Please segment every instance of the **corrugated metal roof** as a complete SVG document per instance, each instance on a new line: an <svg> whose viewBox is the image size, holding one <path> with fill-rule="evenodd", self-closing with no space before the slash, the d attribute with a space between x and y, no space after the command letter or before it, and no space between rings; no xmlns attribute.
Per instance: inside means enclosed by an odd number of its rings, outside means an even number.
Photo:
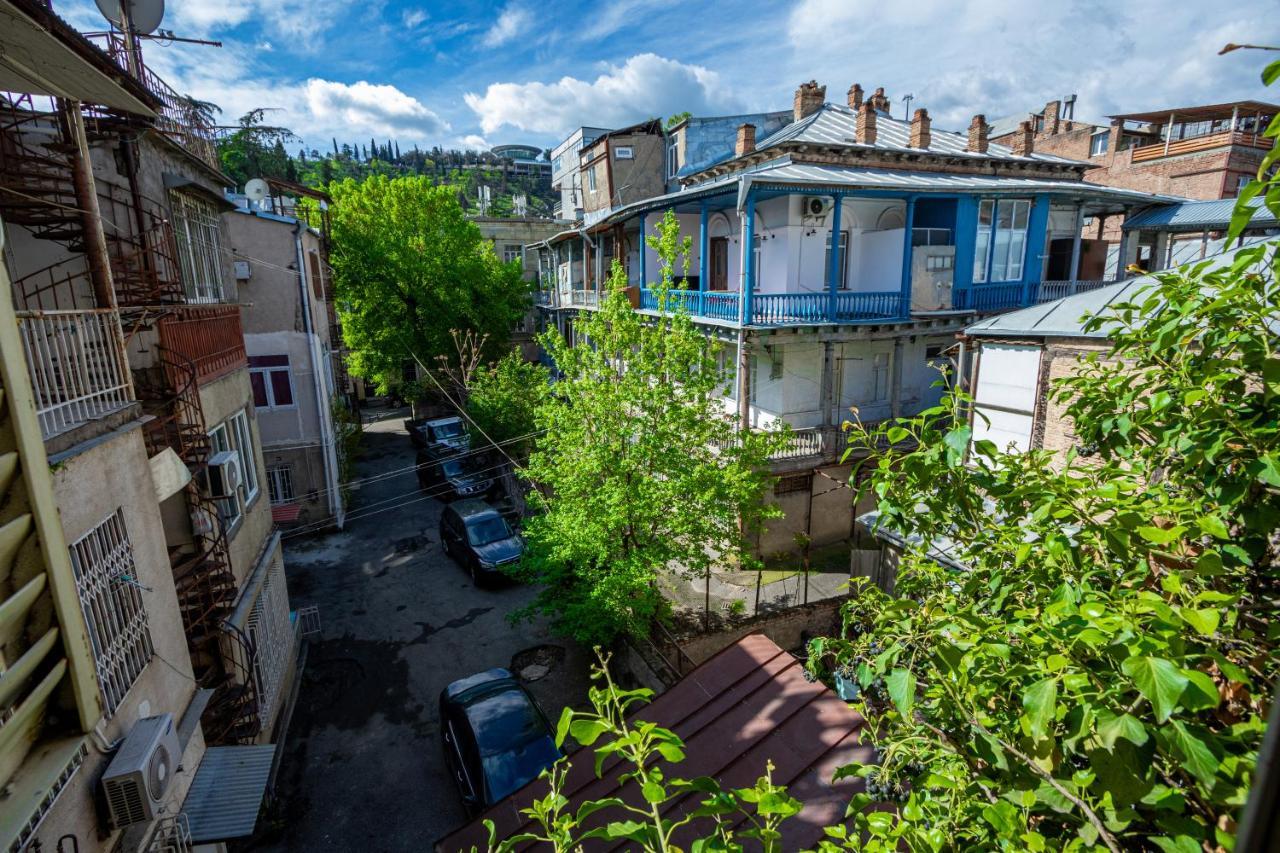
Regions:
<svg viewBox="0 0 1280 853"><path fill-rule="evenodd" d="M875 143L871 145L856 143L856 113L847 106L826 103L821 109L801 120L790 124L758 143L757 149L761 150L787 142L807 142L817 144L897 151L913 151L918 153L923 150L909 146L911 122L895 119L883 113L877 113ZM1087 165L1079 161L1048 154L1034 153L1029 156L1015 155L1008 146L991 143L986 153L967 151L968 135L932 128L929 153L989 160L1009 160L1013 161Z"/></svg>
<svg viewBox="0 0 1280 853"><path fill-rule="evenodd" d="M197 843L218 841L248 836L253 833L271 769L275 747L271 744L260 745L212 747L207 749L193 781L182 809L188 818L192 840Z"/></svg>
<svg viewBox="0 0 1280 853"><path fill-rule="evenodd" d="M832 781L834 771L845 764L874 761L874 749L862 741L863 718L822 684L807 681L802 663L764 636L754 633L709 658L650 704L637 710L635 717L673 730L685 743L686 759L672 770L682 777L713 776L727 787L747 787L763 774L768 760L774 763L773 779L804 804L803 811L782 826L781 850L812 849L824 836L823 827L844 822L848 800L862 784L851 779ZM547 792L541 779L526 786L435 844L437 850L452 852L486 846L488 837L482 819L493 820L499 838L511 837L529 827L529 819L519 811ZM621 785L617 776L627 768L614 759L607 760L599 780L594 772L593 747L575 751L562 790L572 814L584 800L618 797L632 805L644 805L635 784ZM696 796L665 804L662 817L677 820L698 804ZM615 807L591 815L588 828L626 817ZM691 842L687 828L674 839L685 850Z"/></svg>
<svg viewBox="0 0 1280 853"><path fill-rule="evenodd" d="M1145 230L1175 232L1190 232L1208 230L1225 230L1228 226L1236 204L1235 198L1218 200L1190 201L1149 209L1127 219L1122 227L1126 230ZM1279 224L1274 214L1256 199L1251 204L1256 210L1250 224L1251 228L1275 227Z"/></svg>
<svg viewBox="0 0 1280 853"><path fill-rule="evenodd" d="M1107 337L1106 329L1084 332L1084 317L1099 313L1111 305L1130 301L1137 292L1154 282L1154 276L1145 275L1052 302L984 319L966 329L966 334L979 337L1082 337L1102 339ZM1241 249L1237 248L1206 259L1214 268L1229 265ZM1261 241L1280 248L1280 240Z"/></svg>

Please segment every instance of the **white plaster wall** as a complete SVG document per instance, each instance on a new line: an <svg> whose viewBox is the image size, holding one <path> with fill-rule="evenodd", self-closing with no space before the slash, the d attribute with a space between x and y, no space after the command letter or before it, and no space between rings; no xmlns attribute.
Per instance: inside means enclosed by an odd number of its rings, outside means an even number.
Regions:
<svg viewBox="0 0 1280 853"><path fill-rule="evenodd" d="M250 356L287 355L293 388L294 405L289 407L256 408L255 412L264 446L320 441L319 417L311 359L311 349L308 335L299 332L279 331L268 333L245 335L246 352Z"/></svg>
<svg viewBox="0 0 1280 853"><path fill-rule="evenodd" d="M755 347L757 373L755 383L756 394L752 410L752 425L761 428L771 428L781 420L796 428L819 426L822 420L820 409L822 361L822 345L817 343L789 343L785 345L772 345L772 352L761 344ZM783 374L780 379L770 379L773 359L781 357Z"/></svg>

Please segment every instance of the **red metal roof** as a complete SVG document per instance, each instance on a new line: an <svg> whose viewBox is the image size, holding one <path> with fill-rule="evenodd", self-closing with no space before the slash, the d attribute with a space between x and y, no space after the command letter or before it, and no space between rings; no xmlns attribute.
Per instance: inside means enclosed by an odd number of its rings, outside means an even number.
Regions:
<svg viewBox="0 0 1280 853"><path fill-rule="evenodd" d="M302 508L299 503L289 503L272 505L271 510L273 522L278 523L290 523L296 521L300 514Z"/></svg>
<svg viewBox="0 0 1280 853"><path fill-rule="evenodd" d="M769 759L775 764L773 779L805 804L801 813L783 824L783 850L813 847L824 836L823 827L841 822L850 797L864 786L861 778L830 782L836 768L855 761L872 761L875 751L859 739L865 720L822 684L805 681L802 664L763 635L749 635L706 661L670 689L639 710L636 716L674 730L686 743L686 760L665 772L683 778L714 776L726 787L747 787L764 774ZM545 782L537 780L494 806L480 817L437 842L437 851L484 849L488 841L483 819L494 821L500 838L520 832L529 822L518 812L546 793ZM607 761L601 779L595 778L592 749L573 753L563 791L574 811L583 800L616 797L644 805L634 784L619 786L617 776L628 768ZM667 804L666 811L674 817L697 805L693 797ZM612 810L602 810L588 821L593 825L620 817ZM605 850L625 847L625 841L611 847L602 842L588 843L587 850ZM692 839L676 837L676 842L687 850Z"/></svg>

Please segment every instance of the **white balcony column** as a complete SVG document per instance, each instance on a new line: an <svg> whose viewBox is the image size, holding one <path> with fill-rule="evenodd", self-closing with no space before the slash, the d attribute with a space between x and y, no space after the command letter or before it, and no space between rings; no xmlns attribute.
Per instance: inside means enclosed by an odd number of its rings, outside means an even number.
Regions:
<svg viewBox="0 0 1280 853"><path fill-rule="evenodd" d="M1084 203L1078 203L1076 209L1075 226L1074 226L1071 256L1068 273L1068 280L1073 282L1078 280L1079 269L1078 271L1081 252L1082 234L1084 215Z"/></svg>

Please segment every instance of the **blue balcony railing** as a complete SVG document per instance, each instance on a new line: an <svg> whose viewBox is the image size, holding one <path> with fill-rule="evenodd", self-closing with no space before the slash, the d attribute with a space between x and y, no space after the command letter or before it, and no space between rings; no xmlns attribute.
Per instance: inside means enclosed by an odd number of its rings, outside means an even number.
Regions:
<svg viewBox="0 0 1280 853"><path fill-rule="evenodd" d="M836 298L836 320L846 322L873 319L889 319L907 316L909 306L900 291L885 291L883 292L839 292Z"/></svg>
<svg viewBox="0 0 1280 853"><path fill-rule="evenodd" d="M752 323L758 325L779 325L810 324L828 321L831 304L829 294L823 293L762 294L758 293L753 295L751 302L752 312Z"/></svg>
<svg viewBox="0 0 1280 853"><path fill-rule="evenodd" d="M952 295L954 309L961 310L986 311L998 311L1014 309L1025 306L1024 298L1027 292L1022 283L1008 283L1010 284L975 285L971 288L957 288Z"/></svg>
<svg viewBox="0 0 1280 853"><path fill-rule="evenodd" d="M750 325L761 326L811 325L815 324L884 321L905 318L908 313L908 304L899 291L878 292L844 292L837 294L834 304L829 293L754 294L752 298ZM737 323L740 311L739 296L736 292L673 290L666 293L665 310L687 310L692 316ZM659 311L658 290L645 288L641 290L640 309Z"/></svg>

